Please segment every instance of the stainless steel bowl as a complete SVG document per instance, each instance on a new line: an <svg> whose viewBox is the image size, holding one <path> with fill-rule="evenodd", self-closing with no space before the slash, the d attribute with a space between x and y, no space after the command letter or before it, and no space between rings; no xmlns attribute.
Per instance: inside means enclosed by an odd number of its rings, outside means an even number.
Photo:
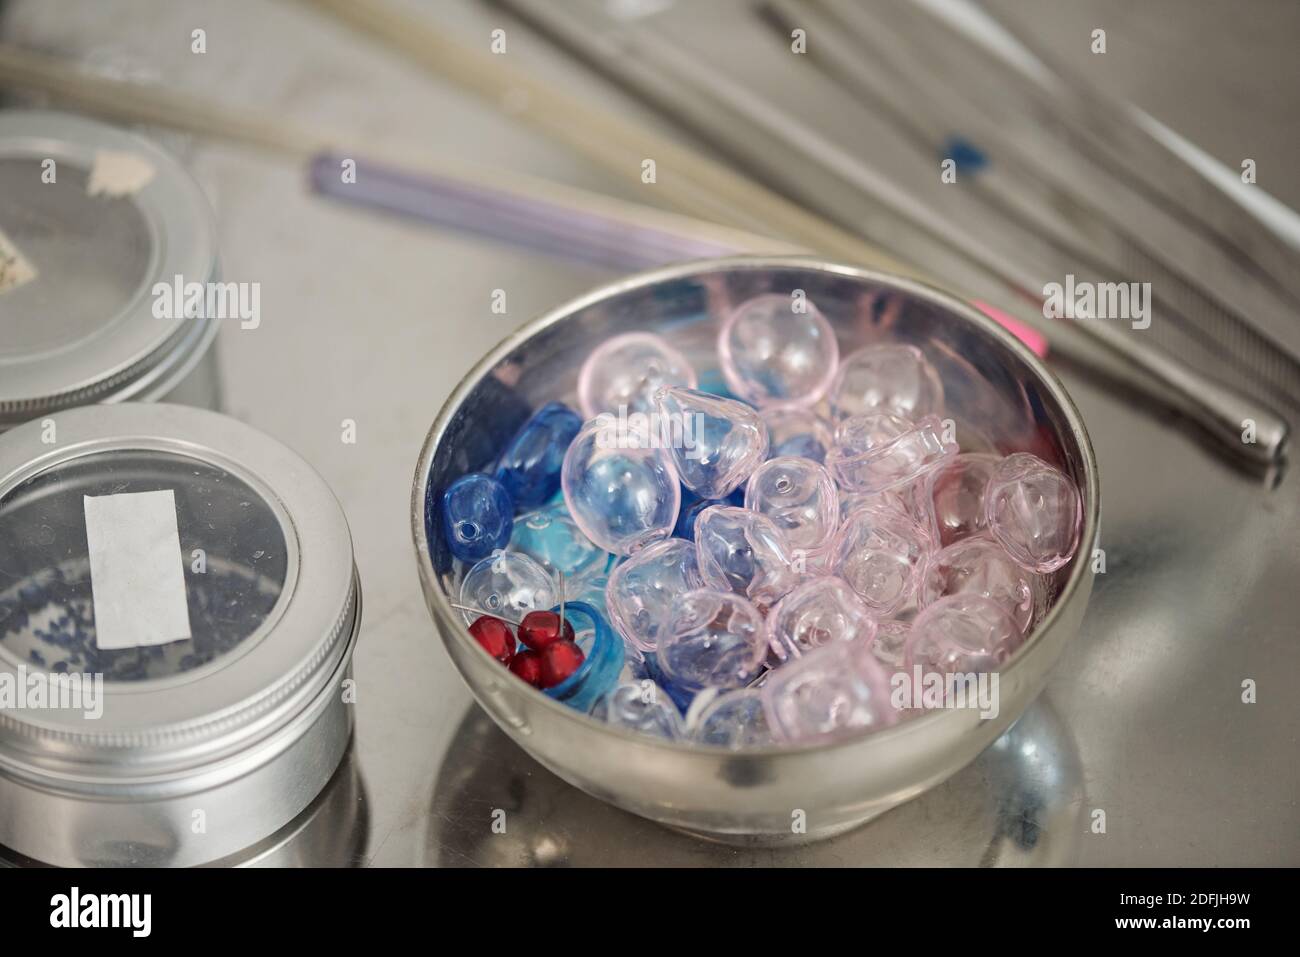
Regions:
<svg viewBox="0 0 1300 957"><path fill-rule="evenodd" d="M869 271L802 258L735 258L699 262L652 271L600 288L525 325L481 360L452 393L433 424L418 460L412 500L412 528L424 595L450 657L480 704L515 742L561 778L598 798L663 824L720 840L770 842L821 839L847 830L933 787L970 762L1013 723L1040 691L1065 644L1078 630L1092 588L1091 560L1100 520L1098 478L1093 452L1079 413L1054 375L1018 340L970 305L922 284ZM426 534L426 511L452 479L490 464L504 440L538 404L572 397L582 357L607 337L639 329L662 334L693 358L701 371L715 366L713 346L718 317L751 295L802 289L835 326L842 353L871 342L898 341L919 346L943 376L948 409L964 449L1029 450L1069 473L1083 492L1084 518L1077 557L1051 579L1052 606L1036 631L1000 672L1000 711L988 720L969 709L934 711L876 733L820 746L738 752L671 744L605 726L544 696L511 676L467 635L461 614L451 606L452 562L443 542Z"/></svg>

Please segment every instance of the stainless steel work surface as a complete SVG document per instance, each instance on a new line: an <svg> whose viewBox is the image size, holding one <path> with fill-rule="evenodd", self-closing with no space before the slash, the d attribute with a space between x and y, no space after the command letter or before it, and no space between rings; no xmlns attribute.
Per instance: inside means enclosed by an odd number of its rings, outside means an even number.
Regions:
<svg viewBox="0 0 1300 957"><path fill-rule="evenodd" d="M845 836L820 844L777 850L704 844L615 810L562 783L516 748L474 704L439 643L421 597L407 521L414 463L427 429L455 382L487 348L528 318L613 276L605 272L373 214L308 195L304 169L236 146L160 134L200 178L216 208L224 278L261 284L262 322L253 330L229 322L217 338L227 411L288 443L324 474L349 516L366 601L356 661L357 731L349 759L330 788L292 829L242 859L257 862L387 865L928 864L1244 865L1300 863L1299 630L1300 488L1293 473L1272 490L1125 399L1064 374L1089 427L1101 469L1104 564L1082 631L1054 672L1047 691L1012 731L949 782ZM510 116L525 105L485 106L294 2L23 1L0 4L0 40L58 53L88 65L355 132L358 154L371 142L521 171L653 203L633 157L623 178L590 168ZM993 6L1020 11L1043 44L1077 61L1092 26L1107 26L1112 51L1104 82L1234 166L1240 154L1258 159L1261 185L1292 204L1300 204L1293 49L1300 7L1262 2L1225 20L1225 3L1088 3ZM492 28L505 25L520 61L637 116L637 110L499 16L467 2L411 3L466 43L487 46ZM206 30L207 53L191 52L192 30ZM491 311L496 289L506 291L508 314ZM496 809L506 811L506 833L491 828ZM1257 702L1242 701L1246 681L1255 682Z"/></svg>

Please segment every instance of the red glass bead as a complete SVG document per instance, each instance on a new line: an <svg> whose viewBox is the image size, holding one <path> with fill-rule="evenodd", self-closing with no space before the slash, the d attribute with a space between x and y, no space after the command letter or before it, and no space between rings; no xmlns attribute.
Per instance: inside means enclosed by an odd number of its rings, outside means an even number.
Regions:
<svg viewBox="0 0 1300 957"><path fill-rule="evenodd" d="M527 683L535 687L542 687L542 653L525 648L515 655L509 665L510 671Z"/></svg>
<svg viewBox="0 0 1300 957"><path fill-rule="evenodd" d="M565 639L550 644L542 653L541 672L541 688L549 688L559 684L571 676L582 664L585 659L584 653L575 642Z"/></svg>
<svg viewBox="0 0 1300 957"><path fill-rule="evenodd" d="M519 639L530 648L541 651L560 640L565 640L571 642L575 640L575 633L572 624L568 620L563 620L563 633L561 633L559 613L547 610L538 610L527 613L519 628Z"/></svg>
<svg viewBox="0 0 1300 957"><path fill-rule="evenodd" d="M508 665L514 656L516 648L516 639L508 624L500 619L485 615L475 620L469 628L469 634L490 654L499 661Z"/></svg>

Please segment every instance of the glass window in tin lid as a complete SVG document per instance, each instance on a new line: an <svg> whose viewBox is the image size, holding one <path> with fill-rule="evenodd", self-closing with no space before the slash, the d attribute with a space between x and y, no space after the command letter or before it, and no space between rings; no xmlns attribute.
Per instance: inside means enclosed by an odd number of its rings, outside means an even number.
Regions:
<svg viewBox="0 0 1300 957"><path fill-rule="evenodd" d="M284 591L290 563L285 534L276 511L246 482L214 464L174 453L148 450L116 450L89 454L55 465L22 482L0 500L0 652L21 664L54 672L102 673L106 681L130 682L164 678L193 670L229 654L264 625ZM163 490L173 491L191 637L163 644L107 650L97 646L84 498Z"/></svg>
<svg viewBox="0 0 1300 957"><path fill-rule="evenodd" d="M35 356L54 352L104 331L106 324L139 296L150 269L154 245L149 226L131 196L91 195L88 172L66 160L58 162L55 182L43 182L41 161L34 157L0 157L0 294L0 354Z"/></svg>

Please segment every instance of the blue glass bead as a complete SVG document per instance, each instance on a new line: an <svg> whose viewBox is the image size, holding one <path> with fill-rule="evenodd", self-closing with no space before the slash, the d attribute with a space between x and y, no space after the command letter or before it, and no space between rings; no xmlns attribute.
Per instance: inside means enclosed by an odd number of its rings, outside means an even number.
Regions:
<svg viewBox="0 0 1300 957"><path fill-rule="evenodd" d="M570 592L575 587L577 579L604 573L610 554L594 545L574 522L563 501L517 517L511 537L511 548L534 559L554 578L563 577Z"/></svg>
<svg viewBox="0 0 1300 957"><path fill-rule="evenodd" d="M475 562L508 545L513 526L514 505L510 496L500 482L483 473L470 473L459 478L449 486L442 496L442 525L444 536L450 550L455 557L466 562Z"/></svg>
<svg viewBox="0 0 1300 957"><path fill-rule="evenodd" d="M518 508L525 509L541 506L554 496L560 486L561 467L568 447L582 427L582 420L575 412L559 402L551 402L540 409L523 425L508 444L498 463L495 476L510 495Z"/></svg>
<svg viewBox="0 0 1300 957"><path fill-rule="evenodd" d="M597 610L588 603L575 601L563 604L563 616L574 627L577 643L585 655L584 661L573 674L559 684L543 690L546 695L584 713L588 712L596 702L617 684L624 665L624 647L622 639L615 633ZM551 610L559 613L562 606L556 605Z"/></svg>

